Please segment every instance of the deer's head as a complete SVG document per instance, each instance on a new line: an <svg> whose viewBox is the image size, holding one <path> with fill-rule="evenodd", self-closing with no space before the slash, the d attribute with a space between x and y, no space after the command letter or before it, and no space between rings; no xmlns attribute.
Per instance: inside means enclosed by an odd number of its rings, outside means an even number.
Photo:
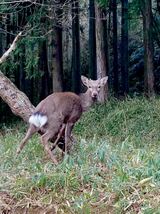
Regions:
<svg viewBox="0 0 160 214"><path fill-rule="evenodd" d="M83 83L88 89L89 93L90 92L92 100L95 101L99 98L98 97L100 91L102 87L104 87L107 82L108 78L108 76L106 76L102 78L100 78L96 80L92 80L87 78L88 77L82 76L81 75L81 79Z"/></svg>

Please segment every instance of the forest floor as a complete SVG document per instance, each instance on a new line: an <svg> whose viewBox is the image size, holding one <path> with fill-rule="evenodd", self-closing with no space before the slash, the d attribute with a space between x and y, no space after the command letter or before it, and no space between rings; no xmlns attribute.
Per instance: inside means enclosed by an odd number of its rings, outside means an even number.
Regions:
<svg viewBox="0 0 160 214"><path fill-rule="evenodd" d="M78 138L78 143L71 149L71 154L62 161L60 151L56 149L56 155L59 160L59 166L54 166L46 155L39 142L39 136L35 135L25 147L19 157L15 156L17 147L24 136L27 126L22 122L3 127L0 131L0 213L12 213L16 214L27 213L52 214L56 213L73 214L79 213L88 214L92 213L99 214L107 213L116 214L124 213L133 214L133 213L156 214L160 213L160 98L149 100L142 98L130 98L124 101L111 100L104 105L96 106L86 113L84 113L81 119L77 124L74 130L74 135Z"/></svg>

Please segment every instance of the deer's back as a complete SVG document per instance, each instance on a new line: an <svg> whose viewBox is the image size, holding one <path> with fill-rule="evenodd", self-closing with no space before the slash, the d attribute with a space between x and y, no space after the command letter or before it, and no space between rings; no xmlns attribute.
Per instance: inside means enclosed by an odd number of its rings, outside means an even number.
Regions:
<svg viewBox="0 0 160 214"><path fill-rule="evenodd" d="M79 96L71 92L57 92L50 95L40 102L37 107L36 107L34 112L36 113L37 112L41 113L47 116L48 118L54 115L55 115L62 118L63 120L65 117L66 121L70 116L73 113L78 116L75 117L80 117L82 112L82 108L81 101Z"/></svg>

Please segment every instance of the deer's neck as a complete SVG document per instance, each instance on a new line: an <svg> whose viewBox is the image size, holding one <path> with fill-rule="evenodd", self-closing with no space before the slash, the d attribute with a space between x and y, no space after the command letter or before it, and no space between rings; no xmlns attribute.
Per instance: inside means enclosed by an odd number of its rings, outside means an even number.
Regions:
<svg viewBox="0 0 160 214"><path fill-rule="evenodd" d="M93 105L94 101L92 99L91 94L89 90L88 90L84 93L82 93L78 96L80 96L82 105L83 111L88 111L89 108Z"/></svg>

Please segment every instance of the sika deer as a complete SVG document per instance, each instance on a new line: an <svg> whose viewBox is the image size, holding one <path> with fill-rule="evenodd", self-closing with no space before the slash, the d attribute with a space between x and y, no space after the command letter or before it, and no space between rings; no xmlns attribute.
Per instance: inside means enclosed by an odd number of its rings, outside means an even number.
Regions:
<svg viewBox="0 0 160 214"><path fill-rule="evenodd" d="M101 89L105 86L106 82L107 84L108 76L101 78L100 78L97 80L93 80L86 78L88 77L82 76L81 75L81 79L83 83L87 88L87 91L84 93L82 93L79 95L81 100L82 108L83 111L87 111L95 102L99 101L99 96ZM55 148L57 143L59 142L63 145L65 143L64 140L61 141L61 137L64 136L65 124L59 133L59 134L55 142L52 146L51 150L55 150L53 149ZM73 136L72 137L70 132L70 140L73 141L71 142L76 141Z"/></svg>
<svg viewBox="0 0 160 214"><path fill-rule="evenodd" d="M69 140L73 141L73 137L71 135L72 130L75 124L80 117L83 111L85 111L97 101L99 100L99 93L101 88L107 83L108 77L104 77L100 79L96 80L92 80L82 76L81 78L84 85L88 88L86 92L79 95L79 96L73 93L69 92L64 92L54 93L50 95L39 103L31 117L29 119L30 126L25 137L22 141L17 151L18 155L28 140L33 134L40 131L40 132L45 133L41 137L41 143L43 144L46 151L54 163L57 164L57 160L50 151L54 149L57 144L63 136L64 142L65 152L66 152L67 145ZM48 145L48 141L52 139L56 140L55 141L51 150Z"/></svg>
<svg viewBox="0 0 160 214"><path fill-rule="evenodd" d="M64 129L65 126L65 149L67 146L67 142L69 141L71 134L72 129L77 120L79 119L82 113L82 108L81 101L79 96L73 93L69 92L58 92L50 95L39 103L31 117L29 119L30 126L25 137L22 141L17 151L18 155L28 140L33 134L39 131L43 133L44 133L41 137L41 143L43 144L46 151L49 155L53 162L56 164L58 163L56 159L53 155L49 147L48 142L48 141L52 139L56 139L58 133L62 134L61 133Z"/></svg>

